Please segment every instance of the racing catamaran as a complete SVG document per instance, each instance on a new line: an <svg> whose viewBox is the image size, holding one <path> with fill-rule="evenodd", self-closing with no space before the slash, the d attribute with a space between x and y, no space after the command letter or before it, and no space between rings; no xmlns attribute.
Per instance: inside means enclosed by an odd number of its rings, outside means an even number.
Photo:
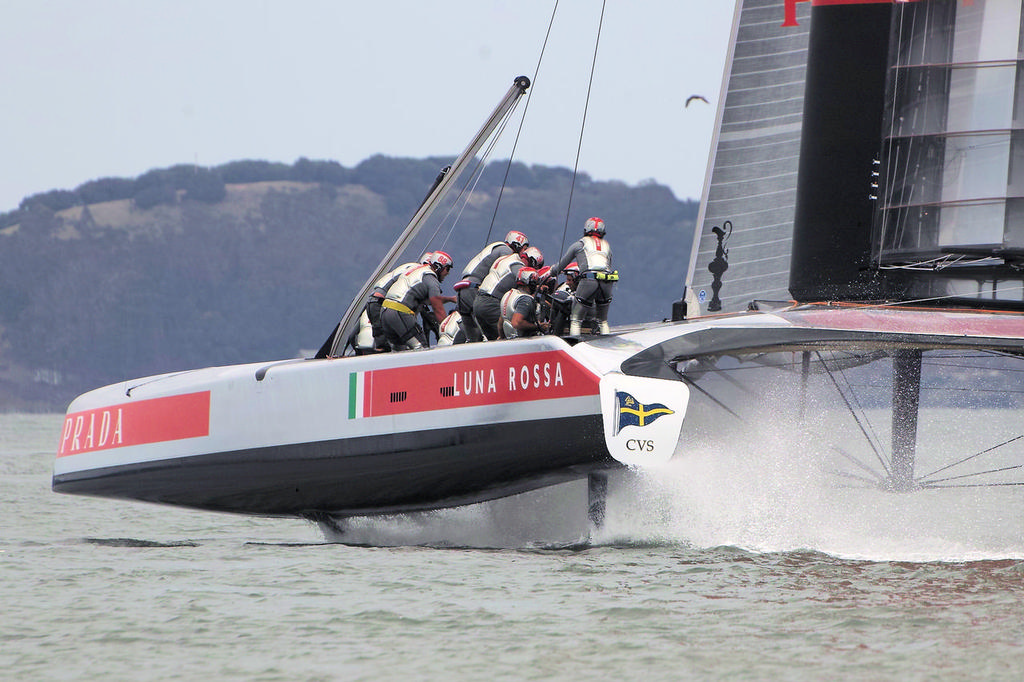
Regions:
<svg viewBox="0 0 1024 682"><path fill-rule="evenodd" d="M694 269L688 275L689 316L680 304L675 321L615 329L611 335L578 339L547 336L380 355L338 357L375 279L395 264L413 235L529 86L528 78L518 78L470 145L440 177L393 249L389 252L315 358L202 369L127 381L88 392L69 405L54 468L54 491L148 501L216 511L302 517L329 524L348 516L436 509L489 500L578 478L589 477L593 520L600 523L604 470L616 467L656 467L694 447L720 441L741 430L789 430L844 483L904 491L947 486L1022 485L1018 410L1024 405L1024 315L1017 297L964 295L963 281L974 281L987 293L1020 276L1014 248L969 249L926 242L931 209L955 216L962 203L912 202L913 175L900 170L907 158L887 88L898 88L913 67L899 41L888 51L891 33L912 42L921 36L901 27L909 15L937 30L971 19L975 6L933 17L933 3L888 7L888 3L823 3L800 13L812 24L801 157L789 289L801 303L751 303L746 311L697 316ZM929 418L954 410L962 427L991 436L982 451L965 451L954 437L934 441ZM716 298L723 285L724 242L741 215L715 230ZM849 171L863 163L866 179L880 148L884 153L874 198ZM916 278L928 250L959 259ZM845 68L872 82L868 96L833 74ZM866 49L892 55L867 65L855 57ZM876 127L884 112L898 129L883 136ZM883 250L873 253L869 241L880 225ZM932 299L908 308L909 297ZM953 296L958 308L937 307Z"/></svg>

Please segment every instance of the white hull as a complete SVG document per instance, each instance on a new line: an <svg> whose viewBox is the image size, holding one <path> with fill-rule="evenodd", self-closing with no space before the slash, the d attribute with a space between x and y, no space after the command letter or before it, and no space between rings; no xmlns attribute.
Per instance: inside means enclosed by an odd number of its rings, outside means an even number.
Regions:
<svg viewBox="0 0 1024 682"><path fill-rule="evenodd" d="M627 425L619 442L615 408L602 396L601 381L648 390L636 398L649 406L660 401L678 415L683 444L730 430L728 412L739 418L740 400L722 400L706 390L717 377L703 369L684 379L694 388L689 395L659 391L659 385L679 391L679 369L697 360L720 362L727 357L760 357L771 352L797 353L802 349L932 347L1024 349L1024 319L1020 315L814 307L781 312L732 315L628 330L572 346L555 337L463 345L396 354L209 368L116 384L84 394L69 407L54 469L55 491L139 499L205 509L272 515L360 514L443 507L498 497L561 481L623 462L642 464L649 448L652 463L666 459L664 444L655 457L651 432L670 421ZM791 379L794 373L772 371L757 390ZM670 428L668 455L676 452L676 438Z"/></svg>

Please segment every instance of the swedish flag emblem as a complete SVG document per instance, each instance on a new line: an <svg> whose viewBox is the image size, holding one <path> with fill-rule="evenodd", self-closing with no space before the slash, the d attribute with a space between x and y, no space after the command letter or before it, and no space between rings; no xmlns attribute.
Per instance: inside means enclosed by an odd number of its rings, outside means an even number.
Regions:
<svg viewBox="0 0 1024 682"><path fill-rule="evenodd" d="M618 413L618 422L615 434L624 427L630 425L642 427L651 423L661 416L674 414L674 410L667 408L664 404L654 403L646 405L638 401L629 393L617 390L615 396Z"/></svg>

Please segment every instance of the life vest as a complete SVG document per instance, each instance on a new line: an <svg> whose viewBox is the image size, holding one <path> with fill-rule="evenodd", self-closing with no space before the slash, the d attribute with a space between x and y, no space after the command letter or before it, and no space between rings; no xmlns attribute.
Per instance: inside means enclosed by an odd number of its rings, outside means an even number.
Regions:
<svg viewBox="0 0 1024 682"><path fill-rule="evenodd" d="M453 311L441 322L438 342L438 346L452 345L456 336L460 330L460 326L462 318L461 314L457 311Z"/></svg>
<svg viewBox="0 0 1024 682"><path fill-rule="evenodd" d="M374 347L373 330L366 310L364 309L359 318L359 326L353 340L353 348L360 351L371 351Z"/></svg>
<svg viewBox="0 0 1024 682"><path fill-rule="evenodd" d="M501 296L513 286L515 274L522 265L522 260L518 254L513 253L496 259L492 265L489 272L480 285L480 292L497 297Z"/></svg>
<svg viewBox="0 0 1024 682"><path fill-rule="evenodd" d="M611 261L611 253L610 246L606 240L596 235L586 235L581 240L585 254L586 266L587 271L607 272L610 271Z"/></svg>
<svg viewBox="0 0 1024 682"><path fill-rule="evenodd" d="M506 338L513 338L519 335L511 323L513 317L515 313L515 308L516 304L523 296L531 299L533 314L526 316L528 321L532 322L536 322L536 302L532 295L522 291L517 288L513 288L504 294L500 302L501 317Z"/></svg>
<svg viewBox="0 0 1024 682"><path fill-rule="evenodd" d="M417 263L405 263L386 273L377 280L374 285L374 290L386 293L390 287L397 279L400 275L417 266Z"/></svg>
<svg viewBox="0 0 1024 682"><path fill-rule="evenodd" d="M423 282L424 278L429 276L436 279L436 274L429 265L423 264L414 267L400 275L387 291L386 299L402 304L414 312L425 300L417 295L412 289Z"/></svg>
<svg viewBox="0 0 1024 682"><path fill-rule="evenodd" d="M495 248L505 245L505 242L494 242L485 247L471 260L468 263L462 272L461 278L465 278L474 274L474 270L493 252ZM478 273L477 279L482 279L488 273Z"/></svg>

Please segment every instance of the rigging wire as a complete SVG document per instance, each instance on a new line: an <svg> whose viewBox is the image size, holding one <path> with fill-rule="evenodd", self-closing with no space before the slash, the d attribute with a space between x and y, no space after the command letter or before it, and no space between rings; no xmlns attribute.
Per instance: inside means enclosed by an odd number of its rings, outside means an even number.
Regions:
<svg viewBox="0 0 1024 682"><path fill-rule="evenodd" d="M533 92L536 86L538 76L558 8L559 0L555 0L550 20L533 76L532 85L527 95L520 124L515 137L495 204L492 216L484 243L490 243L500 204L510 171L526 117Z"/></svg>
<svg viewBox="0 0 1024 682"><path fill-rule="evenodd" d="M958 294L944 294L939 296L925 297L914 299L860 303L843 303L844 307L860 310L880 309L894 307L911 305L919 303L928 303L958 298ZM1020 293L1024 292L1024 284L1020 285L997 287L988 292L994 296L997 294ZM988 299L977 298L978 302L983 302ZM1003 299L991 299L997 302ZM832 305L831 301L826 305Z"/></svg>
<svg viewBox="0 0 1024 682"><path fill-rule="evenodd" d="M692 379L684 374L680 373L680 375L683 381L693 388L697 390L717 405L736 418L742 423L746 423L744 419L736 412L730 408L723 402L714 396Z"/></svg>
<svg viewBox="0 0 1024 682"><path fill-rule="evenodd" d="M868 412L862 404L858 397L853 385L847 376L842 365L838 363L837 370L841 377L849 392L851 399L863 417L868 429L875 441L880 447L881 441L871 422L868 418ZM823 365L831 377L831 372L822 360ZM821 357L820 351L818 354Z"/></svg>
<svg viewBox="0 0 1024 682"><path fill-rule="evenodd" d="M948 485L928 485L923 487L929 489L969 488L995 487L1014 486L1024 486L1024 482L997 482L995 483L960 484Z"/></svg>
<svg viewBox="0 0 1024 682"><path fill-rule="evenodd" d="M887 228L889 227L888 213L885 208L892 203L892 196L895 190L895 176L896 170L893 161L894 150L897 144L891 142L887 147L885 158L885 191L882 195L881 213L878 248L884 248ZM905 8L901 6L899 10L899 24L895 31L897 37L896 54L896 66L899 67L900 57L902 50L903 27ZM896 88L893 88L890 109L889 131L890 136L894 135L897 106L897 95ZM899 78L898 71L893 77Z"/></svg>
<svg viewBox="0 0 1024 682"><path fill-rule="evenodd" d="M475 190L477 185L482 177L486 164L492 153L505 128L510 120L515 106L507 113L491 138L481 157L476 161L469 179L462 188L450 207L448 211L428 240L427 247L431 244L453 212L458 208L458 214L454 217L441 245L441 249L445 246L460 218Z"/></svg>
<svg viewBox="0 0 1024 682"><path fill-rule="evenodd" d="M928 483L923 480L931 477L938 473L968 461L1018 440L1024 437L1024 433L1015 437L998 444L974 454L960 460L947 465L920 477L919 480L923 483ZM952 480L950 479L940 479L943 480Z"/></svg>
<svg viewBox="0 0 1024 682"><path fill-rule="evenodd" d="M839 455L853 464L871 474L875 478L871 482L879 484L884 484L884 478L873 469L853 455L849 453L837 446L833 446L833 450ZM835 472L848 477L861 478L861 480L867 480L848 472Z"/></svg>
<svg viewBox="0 0 1024 682"><path fill-rule="evenodd" d="M956 294L946 294L938 296L914 299L865 304L861 306L855 306L861 309L903 306L911 304L931 302L957 298ZM997 287L991 291L992 294L1017 293L1024 292L1024 285L1016 286L1006 287ZM983 303L985 299L977 299Z"/></svg>
<svg viewBox="0 0 1024 682"><path fill-rule="evenodd" d="M578 172L581 151L593 81L603 22L606 4L606 0L602 0L602 6L594 48L586 98L581 125L575 162L572 176L561 245L559 253L564 253L565 245L575 184Z"/></svg>
<svg viewBox="0 0 1024 682"><path fill-rule="evenodd" d="M1008 466L974 473L966 474L928 481L917 481L918 484L924 487L944 487L933 484L968 478L973 478L984 475L1020 469L1024 468L1024 465L1012 465Z"/></svg>
<svg viewBox="0 0 1024 682"><path fill-rule="evenodd" d="M829 369L820 351L814 351L826 372L832 381L837 391L866 440L881 464L887 475L891 476L891 472L882 455L879 448L869 435L860 418L849 401L836 380L833 374Z"/></svg>

